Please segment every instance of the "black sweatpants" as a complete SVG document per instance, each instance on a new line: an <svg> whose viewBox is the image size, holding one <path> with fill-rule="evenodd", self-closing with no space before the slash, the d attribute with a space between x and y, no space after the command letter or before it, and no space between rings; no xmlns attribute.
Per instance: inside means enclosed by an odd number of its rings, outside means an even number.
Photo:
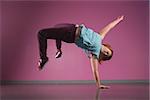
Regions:
<svg viewBox="0 0 150 100"><path fill-rule="evenodd" d="M56 45L57 49L60 49L61 47L61 41L63 41L69 43L74 43L75 39L75 33L76 29L75 24L58 24L54 26L55 27L43 29L38 32L39 49L40 53L40 58L43 59L47 58L47 39L55 39L56 41Z"/></svg>

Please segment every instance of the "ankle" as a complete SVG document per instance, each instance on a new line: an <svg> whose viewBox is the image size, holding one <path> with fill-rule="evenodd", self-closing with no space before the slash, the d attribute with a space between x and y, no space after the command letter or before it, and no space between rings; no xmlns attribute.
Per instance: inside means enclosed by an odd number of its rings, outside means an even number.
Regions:
<svg viewBox="0 0 150 100"><path fill-rule="evenodd" d="M62 52L61 49L57 49L57 52Z"/></svg>
<svg viewBox="0 0 150 100"><path fill-rule="evenodd" d="M47 55L46 57L41 57L40 59L44 60L48 60L48 59Z"/></svg>

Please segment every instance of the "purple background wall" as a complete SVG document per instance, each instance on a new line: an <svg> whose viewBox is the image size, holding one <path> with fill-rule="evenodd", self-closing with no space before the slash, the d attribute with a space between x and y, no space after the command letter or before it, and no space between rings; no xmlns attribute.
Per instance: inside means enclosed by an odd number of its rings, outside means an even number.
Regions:
<svg viewBox="0 0 150 100"><path fill-rule="evenodd" d="M62 58L58 59L54 58L56 50L55 44L55 40L48 40L48 51L49 61L46 65L44 70L40 71L37 70L37 63L39 56L38 46L37 35L38 30L49 27L58 23L66 22L71 23L83 23L96 31L98 31L108 23L110 22L118 16L125 15L125 20L112 30L107 36L104 42L111 43L114 50L114 55L111 61L105 62L100 66L100 74L102 80L148 80L148 17L149 19L148 10L148 1L130 1L126 2L116 1L108 1L104 2L100 1L84 1L72 2L62 1L53 2L55 1L43 2L4 2L3 0L2 5L2 67L2 80L93 80L93 78L89 60L81 49L72 44L63 43L62 50L63 50L63 54Z"/></svg>

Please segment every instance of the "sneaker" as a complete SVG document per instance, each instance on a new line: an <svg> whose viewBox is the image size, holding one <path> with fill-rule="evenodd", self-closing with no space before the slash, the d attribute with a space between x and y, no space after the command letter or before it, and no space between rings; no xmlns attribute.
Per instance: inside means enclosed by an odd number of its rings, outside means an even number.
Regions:
<svg viewBox="0 0 150 100"><path fill-rule="evenodd" d="M48 60L48 58L43 58L45 59L40 59L38 63L38 67L40 71L41 70L45 67L44 66Z"/></svg>
<svg viewBox="0 0 150 100"><path fill-rule="evenodd" d="M57 51L55 57L56 58L60 58L62 54L62 52L61 51Z"/></svg>

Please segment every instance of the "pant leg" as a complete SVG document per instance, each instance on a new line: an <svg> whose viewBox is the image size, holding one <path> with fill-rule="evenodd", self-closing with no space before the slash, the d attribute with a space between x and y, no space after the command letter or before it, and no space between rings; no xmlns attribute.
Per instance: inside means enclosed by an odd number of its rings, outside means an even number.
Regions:
<svg viewBox="0 0 150 100"><path fill-rule="evenodd" d="M58 40L56 44L59 49L61 47L61 43L60 39L61 41L61 36L58 35L60 34L56 34L60 31L59 30L58 28L50 28L48 29L44 29L40 30L38 34L39 48L40 54L40 58L43 59L47 58L47 39L54 39Z"/></svg>
<svg viewBox="0 0 150 100"><path fill-rule="evenodd" d="M46 55L47 50L47 40L42 31L39 31L38 34L39 48L40 54L40 58L43 59L47 58L47 55L46 57L47 54Z"/></svg>
<svg viewBox="0 0 150 100"><path fill-rule="evenodd" d="M61 50L59 49L61 49L61 44L62 46L61 40L57 39L56 41L56 45L57 49Z"/></svg>
<svg viewBox="0 0 150 100"><path fill-rule="evenodd" d="M57 48L59 48L60 50L61 46L61 40L68 43L74 43L74 37L75 29L75 25L73 24L69 24L65 25L67 24L63 25L61 23L61 27L56 27L45 29L40 30L38 34L39 45L40 55L41 59L45 59L47 56L47 39L54 39L56 40L56 44Z"/></svg>
<svg viewBox="0 0 150 100"><path fill-rule="evenodd" d="M68 43L74 43L75 35L76 27L75 26L77 25L68 23L61 23L63 24L59 24L55 25L55 28L59 28L63 29L59 31L61 35L61 40Z"/></svg>

